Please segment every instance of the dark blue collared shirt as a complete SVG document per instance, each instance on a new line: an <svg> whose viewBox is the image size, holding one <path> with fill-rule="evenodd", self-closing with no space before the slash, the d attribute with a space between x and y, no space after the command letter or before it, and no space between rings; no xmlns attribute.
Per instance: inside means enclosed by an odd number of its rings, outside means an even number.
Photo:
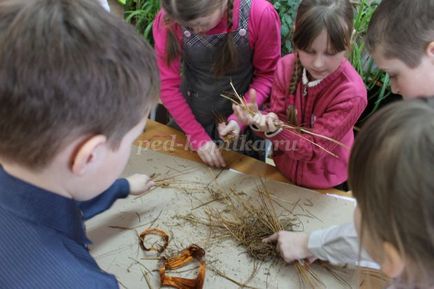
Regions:
<svg viewBox="0 0 434 289"><path fill-rule="evenodd" d="M89 253L87 247L88 241L84 227L84 220L93 216L109 208L117 198L127 197L129 190L128 182L124 179L117 180L109 189L95 199L80 203L37 187L22 181L8 174L0 167L0 289L77 289L98 288L113 289L118 287L115 277L101 270Z"/></svg>

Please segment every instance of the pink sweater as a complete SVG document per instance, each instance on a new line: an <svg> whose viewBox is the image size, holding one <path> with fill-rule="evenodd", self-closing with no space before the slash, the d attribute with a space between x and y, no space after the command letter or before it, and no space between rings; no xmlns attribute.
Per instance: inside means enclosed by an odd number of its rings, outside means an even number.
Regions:
<svg viewBox="0 0 434 289"><path fill-rule="evenodd" d="M249 88L254 88L257 92L257 101L259 105L263 104L270 94L273 76L277 62L280 57L280 22L279 17L274 8L267 0L252 0L250 17L248 26L249 38L249 43L254 52L253 58L254 76ZM199 147L194 144L203 144L211 139L207 134L201 125L196 119L180 90L181 80L181 58L175 60L169 65L166 64L166 56L165 51L167 35L167 28L164 22L164 11L160 11L156 17L153 27L153 34L155 42L155 48L160 71L161 83L161 100L172 116L188 137L192 146L196 151ZM216 27L206 33L210 35L221 33L227 30L227 20L225 16ZM234 0L233 18L234 30L238 27L240 0ZM175 31L182 49L182 31L180 25L175 25ZM236 116L232 115L228 119L237 120Z"/></svg>
<svg viewBox="0 0 434 289"><path fill-rule="evenodd" d="M353 127L363 111L367 104L367 94L365 86L361 78L346 58L335 72L326 77L316 86L308 88L306 96L302 97L303 85L299 80L295 96L289 96L288 89L291 81L294 63L296 58L293 53L282 58L277 65L272 90L270 111L275 112L283 122L287 120L286 109L290 103L294 103L298 113L298 123L304 123L301 119L303 114L308 128L315 133L329 137L339 141L351 148L354 142ZM273 143L273 158L279 170L292 182L298 185L313 188L329 188L337 185L347 180L347 169L350 151L327 140L304 133L302 136L318 144L337 155L338 159L302 138L298 134L284 130L270 139Z"/></svg>

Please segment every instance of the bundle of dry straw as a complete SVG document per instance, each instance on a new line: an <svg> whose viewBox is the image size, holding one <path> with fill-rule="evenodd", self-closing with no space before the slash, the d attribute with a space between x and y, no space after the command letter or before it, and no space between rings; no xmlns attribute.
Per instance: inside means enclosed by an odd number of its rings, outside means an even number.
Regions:
<svg viewBox="0 0 434 289"><path fill-rule="evenodd" d="M316 142L305 136L305 135L309 135L318 138L323 139L350 150L350 148L341 142L329 137L314 132L308 129L301 126L296 126L286 123L282 121L277 121L273 124L278 128L283 128L291 133L295 134L299 137L335 157L338 158L337 155ZM240 96L231 82L230 83L234 93L230 96L223 94L221 96L229 100L234 104L239 106L245 113L252 117L254 117L258 112L257 108L252 107L244 98Z"/></svg>
<svg viewBox="0 0 434 289"><path fill-rule="evenodd" d="M241 246L246 249L247 254L255 260L264 261L276 261L280 260L278 254L274 245L262 242L264 238L282 230L290 231L294 231L302 225L298 218L289 214L285 216L278 216L273 205L274 200L270 192L266 189L265 185L262 181L257 187L256 191L258 198L256 199L248 198L245 193L239 192L231 189L227 192L220 190L210 190L213 198L224 204L224 209L220 210L216 208L205 208L206 218L201 218L191 214L183 218L194 224L200 224L208 226L213 234L213 240L226 239L233 239ZM299 261L294 264L298 274L301 288L325 288L325 286L318 277L307 262Z"/></svg>

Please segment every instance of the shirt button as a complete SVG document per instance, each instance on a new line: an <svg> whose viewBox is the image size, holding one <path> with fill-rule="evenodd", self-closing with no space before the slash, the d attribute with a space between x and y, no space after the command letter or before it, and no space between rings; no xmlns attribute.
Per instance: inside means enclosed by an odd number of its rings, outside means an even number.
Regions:
<svg viewBox="0 0 434 289"><path fill-rule="evenodd" d="M239 35L241 36L245 36L247 33L246 29L243 29L243 28L239 30Z"/></svg>
<svg viewBox="0 0 434 289"><path fill-rule="evenodd" d="M184 36L188 38L191 37L191 32L187 30L184 31Z"/></svg>

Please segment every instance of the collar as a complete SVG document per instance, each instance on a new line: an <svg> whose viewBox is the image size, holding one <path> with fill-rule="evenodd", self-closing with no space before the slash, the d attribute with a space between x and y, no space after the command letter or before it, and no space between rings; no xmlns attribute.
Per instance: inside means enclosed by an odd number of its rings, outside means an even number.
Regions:
<svg viewBox="0 0 434 289"><path fill-rule="evenodd" d="M339 77L347 67L350 67L351 65L347 59L345 58L340 64L338 68L333 72L323 79L321 80L311 81L313 82L308 82L307 76L307 72L304 68L303 71L302 82L304 85L308 84L308 87L312 89L308 90L312 93L316 94L317 93L326 87L330 86ZM310 83L311 86L309 86L309 83ZM307 83L304 82L307 81Z"/></svg>
<svg viewBox="0 0 434 289"><path fill-rule="evenodd" d="M302 80L303 85L307 85L309 88L317 86L322 80L323 79L316 80L309 82L308 79L307 75L307 71L304 67L303 69Z"/></svg>
<svg viewBox="0 0 434 289"><path fill-rule="evenodd" d="M0 207L21 218L27 220L40 226L51 228L84 245L90 242L86 237L81 210L79 209L75 200L66 198L23 181L7 173L0 164Z"/></svg>

